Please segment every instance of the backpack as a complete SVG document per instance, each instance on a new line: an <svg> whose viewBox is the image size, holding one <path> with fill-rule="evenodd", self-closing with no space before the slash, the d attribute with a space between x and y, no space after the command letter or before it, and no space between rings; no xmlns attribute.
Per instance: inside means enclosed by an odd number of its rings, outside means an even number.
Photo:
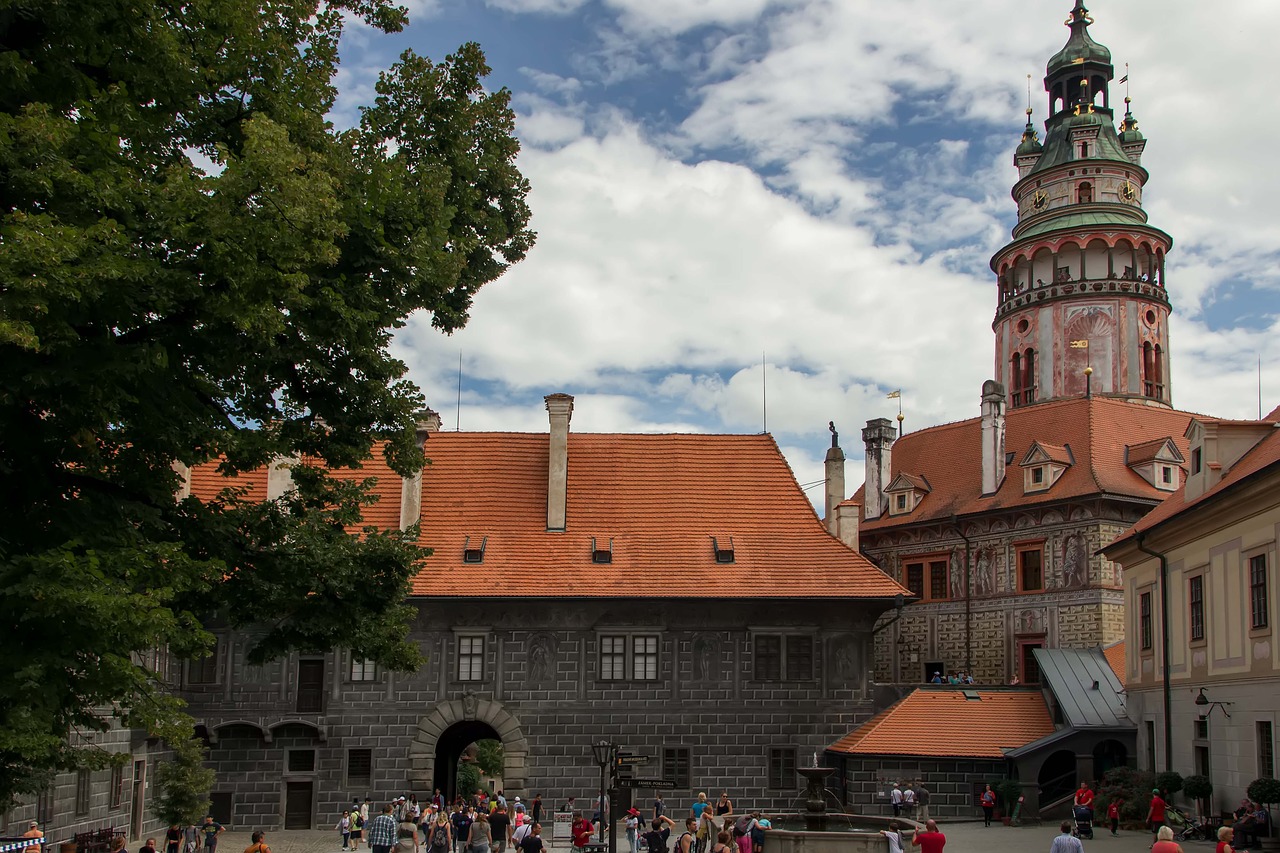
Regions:
<svg viewBox="0 0 1280 853"><path fill-rule="evenodd" d="M437 824L434 829L431 840L431 846L438 849L443 850L448 849L448 833L446 827Z"/></svg>
<svg viewBox="0 0 1280 853"><path fill-rule="evenodd" d="M733 835L736 837L742 837L748 834L750 823L750 818L746 816L742 816L736 821L733 827Z"/></svg>
<svg viewBox="0 0 1280 853"><path fill-rule="evenodd" d="M643 834L649 853L667 853L666 844L661 831L651 831Z"/></svg>

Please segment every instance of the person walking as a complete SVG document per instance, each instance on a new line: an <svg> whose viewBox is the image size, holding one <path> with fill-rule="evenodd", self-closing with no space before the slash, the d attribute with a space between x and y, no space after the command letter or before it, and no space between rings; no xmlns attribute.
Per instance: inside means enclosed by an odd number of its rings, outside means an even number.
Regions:
<svg viewBox="0 0 1280 853"><path fill-rule="evenodd" d="M991 785L987 784L984 790L980 796L980 804L982 808L984 816L984 826L991 827L996 803L996 796Z"/></svg>
<svg viewBox="0 0 1280 853"><path fill-rule="evenodd" d="M344 810L340 818L335 827L340 833L342 841L342 850L348 850L350 845L351 825L350 811Z"/></svg>
<svg viewBox="0 0 1280 853"><path fill-rule="evenodd" d="M520 841L520 847L521 853L542 853L544 846L541 837L541 825L535 821L531 826L529 833Z"/></svg>
<svg viewBox="0 0 1280 853"><path fill-rule="evenodd" d="M1118 798L1110 801L1107 808L1107 815L1112 836L1118 836L1118 831L1120 812L1120 807L1123 801Z"/></svg>
<svg viewBox="0 0 1280 853"><path fill-rule="evenodd" d="M174 823L166 830L165 839L165 853L180 853L180 849L182 842L182 830L180 824Z"/></svg>
<svg viewBox="0 0 1280 853"><path fill-rule="evenodd" d="M1153 834L1158 836L1159 830L1163 827L1165 822L1167 805L1165 801L1162 797L1159 789L1153 789L1151 801L1146 819L1147 824Z"/></svg>
<svg viewBox="0 0 1280 853"><path fill-rule="evenodd" d="M461 847L465 847L472 820L465 804L459 802L451 818L453 829L453 841L455 853Z"/></svg>
<svg viewBox="0 0 1280 853"><path fill-rule="evenodd" d="M1060 826L1060 834L1053 839L1050 849L1050 853L1084 853L1082 842L1072 834L1072 821L1063 821Z"/></svg>
<svg viewBox="0 0 1280 853"><path fill-rule="evenodd" d="M498 807L489 818L490 831L494 853L505 853L511 838L511 821L507 811L507 807L500 801Z"/></svg>
<svg viewBox="0 0 1280 853"><path fill-rule="evenodd" d="M427 846L428 853L450 853L452 846L452 835L449 817L442 809L435 812L433 820L426 832L424 842Z"/></svg>
<svg viewBox="0 0 1280 853"><path fill-rule="evenodd" d="M419 853L419 840L418 827L415 819L410 810L406 810L397 826L396 853Z"/></svg>
<svg viewBox="0 0 1280 853"><path fill-rule="evenodd" d="M226 828L215 821L212 816L206 816L203 824L200 828L205 853L216 853L218 837Z"/></svg>
<svg viewBox="0 0 1280 853"><path fill-rule="evenodd" d="M392 847L396 845L398 828L396 820L392 815L394 805L388 804L383 807L380 813L367 824L368 842L373 853L391 853Z"/></svg>
<svg viewBox="0 0 1280 853"><path fill-rule="evenodd" d="M664 817L666 805L663 799L661 792L656 792L654 801L653 802L653 820L660 820Z"/></svg>
<svg viewBox="0 0 1280 853"><path fill-rule="evenodd" d="M930 818L929 809L930 797L930 793L923 783L922 779L916 779L913 790L917 807L916 820L920 822L927 822Z"/></svg>
<svg viewBox="0 0 1280 853"><path fill-rule="evenodd" d="M493 841L492 829L488 815L482 809L477 814L470 828L468 836L468 853L490 853Z"/></svg>
<svg viewBox="0 0 1280 853"><path fill-rule="evenodd" d="M269 846L265 842L265 833L260 830L253 832L251 836L251 843L244 851L244 853L271 853Z"/></svg>
<svg viewBox="0 0 1280 853"><path fill-rule="evenodd" d="M632 806L626 813L624 820L624 826L627 839L630 846L630 853L638 853L638 836L641 812Z"/></svg>
<svg viewBox="0 0 1280 853"><path fill-rule="evenodd" d="M931 819L926 824L925 832L916 831L912 839L912 846L921 848L922 853L942 853L946 842L946 836L939 831L935 821Z"/></svg>

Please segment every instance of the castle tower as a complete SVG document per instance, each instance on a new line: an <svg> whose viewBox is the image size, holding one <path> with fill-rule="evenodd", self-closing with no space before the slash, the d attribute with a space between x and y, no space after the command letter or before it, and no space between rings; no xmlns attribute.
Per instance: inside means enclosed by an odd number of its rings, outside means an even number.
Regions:
<svg viewBox="0 0 1280 853"><path fill-rule="evenodd" d="M1013 159L1020 175L1012 190L1019 217L1010 241L990 260L1000 293L993 328L996 334L995 375L1007 389L1010 408L1092 393L1170 407L1168 325L1169 305L1165 276L1165 259L1173 238L1149 224L1141 203L1148 173L1140 164L1145 143L1125 97L1125 114L1117 130L1109 91L1114 74L1110 51L1089 36L1091 17L1082 0L1077 0L1066 23L1071 33L1066 45L1048 62L1044 84L1050 100L1044 143L1039 142L1028 107L1028 123Z"/></svg>

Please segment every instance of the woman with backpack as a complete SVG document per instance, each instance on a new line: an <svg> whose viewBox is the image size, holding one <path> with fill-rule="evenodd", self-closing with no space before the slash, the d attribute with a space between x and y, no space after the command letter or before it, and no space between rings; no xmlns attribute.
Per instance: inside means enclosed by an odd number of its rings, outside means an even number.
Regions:
<svg viewBox="0 0 1280 853"><path fill-rule="evenodd" d="M737 845L739 853L752 853L752 839L751 832L756 826L756 820L750 815L742 815L733 825L733 835Z"/></svg>
<svg viewBox="0 0 1280 853"><path fill-rule="evenodd" d="M424 833L428 853L451 853L452 847L452 834L449 816L441 809L435 813L434 819Z"/></svg>

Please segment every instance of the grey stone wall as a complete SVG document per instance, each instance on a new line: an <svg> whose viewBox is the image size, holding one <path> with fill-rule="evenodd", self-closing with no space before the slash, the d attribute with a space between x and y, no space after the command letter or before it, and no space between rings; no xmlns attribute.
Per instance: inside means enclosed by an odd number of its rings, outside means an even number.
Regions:
<svg viewBox="0 0 1280 853"><path fill-rule="evenodd" d="M1008 776L1005 761L997 760L926 758L914 758L906 756L837 757L845 784L846 802L854 811L871 814L892 814L892 808L888 800L879 795L894 781L904 781L919 778L930 793L930 818L973 818L983 816L976 795L986 783L994 785Z"/></svg>
<svg viewBox="0 0 1280 853"><path fill-rule="evenodd" d="M380 673L374 682L351 682L349 654L338 650L325 653L325 702L321 713L296 712L298 656L252 672L243 663L248 638L220 630L220 647L230 665L213 685L193 686L184 694L212 741L208 759L218 775L217 792L232 795L236 827L273 829L283 825L287 782L311 781L314 792L312 826L327 827L354 798L381 800L409 791L428 797L436 736L469 707L480 722L501 714L508 756L521 755L507 767L507 795L539 793L548 807L571 795L588 803L599 788L599 770L591 757L591 743L604 737L654 761L634 771L641 778L670 775L662 765L663 749L688 749L689 784L664 796L681 815L696 792L728 789L740 808L795 809L802 784L797 775L779 790L768 787L770 749L793 750L800 766L869 717L870 628L881 606L847 601L602 601L424 602L411 636L428 660L414 673ZM603 680L600 669L599 638L617 634L659 637L657 680ZM767 681L756 678L753 637L762 633L812 638L812 678ZM484 636L484 673L479 681L458 680L458 635ZM374 759L368 784L347 779L347 759L351 749L370 749ZM290 749L315 749L316 763L310 772L287 772ZM641 790L636 797L648 804L653 792Z"/></svg>

